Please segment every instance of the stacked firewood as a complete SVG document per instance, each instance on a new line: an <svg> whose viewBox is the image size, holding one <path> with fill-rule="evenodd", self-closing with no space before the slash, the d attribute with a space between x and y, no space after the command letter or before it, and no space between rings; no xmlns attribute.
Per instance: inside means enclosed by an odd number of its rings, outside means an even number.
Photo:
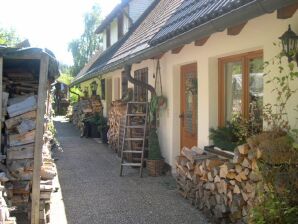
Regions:
<svg viewBox="0 0 298 224"><path fill-rule="evenodd" d="M20 97L15 97L8 100L9 105L7 109L9 117L5 122L7 138L7 143L5 149L7 155L6 164L9 172L13 179L8 187L12 192L8 198L13 206L17 206L21 211L27 211L28 207L30 190L31 190L31 184L33 173L34 149L35 133L36 107L37 103L36 96L18 96Z"/></svg>
<svg viewBox="0 0 298 224"><path fill-rule="evenodd" d="M15 69L11 70L5 69L3 78L2 117L3 122L2 127L6 127L3 129L2 142L2 150L3 158L5 157L6 161L3 160L0 168L6 176L5 186L6 196L8 207L15 206L17 211L26 212L28 211L30 194L32 182L33 170L34 147L36 119L37 99L36 95L38 90L38 78L32 72L16 70ZM16 221L12 219L10 222L3 222L6 223L13 223Z"/></svg>
<svg viewBox="0 0 298 224"><path fill-rule="evenodd" d="M33 94L37 94L38 90L38 80L36 76L31 72L30 72L19 70L11 69L13 70L7 70L5 71L5 75L3 78L3 89L6 89L9 93L13 93L19 95Z"/></svg>
<svg viewBox="0 0 298 224"><path fill-rule="evenodd" d="M177 173L177 185L180 192L183 196L191 201L193 205L202 210L217 222L223 223L240 222L247 223L249 210L255 201L256 195L256 183L261 179L258 174L257 159L261 157L259 150L250 148L248 144L237 146L233 159L228 159L219 155L194 148L193 149L183 148L180 155L177 159L176 163Z"/></svg>
<svg viewBox="0 0 298 224"><path fill-rule="evenodd" d="M103 108L102 105L100 98L96 96L93 97L89 99L85 99L81 100L80 101L73 105L72 112L72 121L79 129L83 129L84 125L83 120L84 122L84 119L89 117L95 114L96 113L101 113Z"/></svg>
<svg viewBox="0 0 298 224"><path fill-rule="evenodd" d="M6 157L6 166L2 163L0 169L6 173L8 180L5 184L7 194L8 206L16 206L16 212L27 212L30 219L30 214L31 204L30 195L32 191L32 184L34 157L35 133L37 113L37 100L38 80L35 76L28 72L11 72L6 70L3 78L4 82L3 88L4 92L3 96L8 99L1 102L5 102L2 106L3 118L6 118L5 122L5 128L3 141L5 146L3 152ZM52 180L56 174L54 162L51 158L51 143L53 136L48 131L44 135L44 144L42 150L42 159L41 176L42 180L41 184L41 207L47 207L42 205L47 204L50 196L49 190L53 188L48 180ZM46 217L41 217L41 223L45 223ZM44 182L46 180L46 188Z"/></svg>
<svg viewBox="0 0 298 224"><path fill-rule="evenodd" d="M56 166L53 159L52 160L51 150L53 146L53 136L51 132L47 131L44 135L44 143L42 151L42 161L41 172L40 193L40 223L50 223L50 210L51 200L52 194L55 189L54 188L53 180L57 175L57 171Z"/></svg>
<svg viewBox="0 0 298 224"><path fill-rule="evenodd" d="M109 130L107 135L109 144L112 148L112 149L116 151L116 152L121 150L118 149L119 137L120 125L121 121L123 124L124 119L123 118L125 116L126 112L127 103L120 100L118 101L116 101L112 102L110 111L109 112L109 121L108 119L109 126Z"/></svg>

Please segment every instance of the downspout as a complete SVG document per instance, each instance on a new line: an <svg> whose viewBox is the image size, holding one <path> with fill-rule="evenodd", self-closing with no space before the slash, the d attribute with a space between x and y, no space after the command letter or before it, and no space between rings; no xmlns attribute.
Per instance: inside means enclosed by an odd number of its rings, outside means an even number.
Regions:
<svg viewBox="0 0 298 224"><path fill-rule="evenodd" d="M128 81L132 83L132 84L139 85L139 86L144 88L150 91L151 92L151 96L156 96L156 92L153 86L152 86L148 84L143 82L136 79L131 76L131 65L125 65L124 67L126 78L127 76Z"/></svg>

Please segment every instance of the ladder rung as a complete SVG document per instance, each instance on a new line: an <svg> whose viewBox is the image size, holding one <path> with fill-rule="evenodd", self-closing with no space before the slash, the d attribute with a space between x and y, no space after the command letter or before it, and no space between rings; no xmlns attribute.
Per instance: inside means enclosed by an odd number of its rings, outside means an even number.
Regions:
<svg viewBox="0 0 298 224"><path fill-rule="evenodd" d="M120 165L125 166L140 166L143 164L139 163L123 163Z"/></svg>
<svg viewBox="0 0 298 224"><path fill-rule="evenodd" d="M141 138L125 138L126 141L132 140L139 141L143 141L145 139Z"/></svg>
<svg viewBox="0 0 298 224"><path fill-rule="evenodd" d="M138 147L132 147L136 150L142 150L142 146ZM147 149L148 151L148 147L144 147L145 152Z"/></svg>
<svg viewBox="0 0 298 224"><path fill-rule="evenodd" d="M143 152L141 151L128 150L124 150L123 153L129 153L140 154Z"/></svg>
<svg viewBox="0 0 298 224"><path fill-rule="evenodd" d="M144 129L145 128L144 124L143 126L137 125L139 126L126 126L126 128L133 128L140 129Z"/></svg>
<svg viewBox="0 0 298 224"><path fill-rule="evenodd" d="M142 117L148 116L144 113L137 113L135 114L127 114L127 116L144 116Z"/></svg>
<svg viewBox="0 0 298 224"><path fill-rule="evenodd" d="M148 104L148 102L139 102L132 101L128 102L128 104Z"/></svg>

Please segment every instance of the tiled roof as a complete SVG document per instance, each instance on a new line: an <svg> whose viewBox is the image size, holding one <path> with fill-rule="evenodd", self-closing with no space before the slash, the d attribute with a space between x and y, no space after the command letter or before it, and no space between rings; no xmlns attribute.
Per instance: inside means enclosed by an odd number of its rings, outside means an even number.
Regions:
<svg viewBox="0 0 298 224"><path fill-rule="evenodd" d="M106 69L119 61L124 59L128 55L138 52L150 47L149 42L156 33L159 32L166 22L175 11L179 7L183 0L162 0L160 1L156 1L151 5L134 25L130 31L119 41L111 47L105 51L91 67L85 75L81 74L75 78L74 82L76 83L85 76L84 79L93 74L101 70Z"/></svg>
<svg viewBox="0 0 298 224"><path fill-rule="evenodd" d="M156 0L145 12L133 26L129 32L119 41L101 55L86 73L81 76L76 78L72 85L89 79L100 74L104 74L111 71L121 68L127 63L133 63L156 56L157 52L162 53L190 42L200 35L210 35L215 32L225 29L230 25L237 25L237 22L243 22L261 15L265 13L272 12L278 8L291 4L298 0Z"/></svg>
<svg viewBox="0 0 298 224"><path fill-rule="evenodd" d="M183 0L161 0L158 4L147 17L136 29L120 47L113 55L111 59L108 62L108 64L112 63L118 60L123 58L128 55L135 53L149 47L149 42L156 33L160 31L169 18L175 11L179 6Z"/></svg>
<svg viewBox="0 0 298 224"><path fill-rule="evenodd" d="M168 39L192 29L210 21L223 15L229 13L238 8L255 1L256 0L184 0L173 16L168 20L166 24L161 31L156 34L154 38L150 42L150 44L153 45L160 43Z"/></svg>

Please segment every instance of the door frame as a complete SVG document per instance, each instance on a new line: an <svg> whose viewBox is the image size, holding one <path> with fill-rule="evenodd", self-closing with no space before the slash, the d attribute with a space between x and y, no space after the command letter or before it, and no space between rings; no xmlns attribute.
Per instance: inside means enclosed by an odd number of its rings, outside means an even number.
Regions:
<svg viewBox="0 0 298 224"><path fill-rule="evenodd" d="M180 66L180 109L179 114L180 124L180 153L184 146L182 145L183 141L182 139L183 137L183 120L180 116L181 115L183 110L182 97L185 93L184 94L185 90L183 87L183 74L185 74L187 72L191 72L195 71L195 73L198 80L197 63L198 62L193 62L195 63L191 63ZM195 127L197 131L196 134L196 145L198 145L198 129L199 128ZM198 117L196 114L196 116L198 122ZM197 104L196 106L198 107L198 103L195 104ZM198 101L198 98L197 99Z"/></svg>

